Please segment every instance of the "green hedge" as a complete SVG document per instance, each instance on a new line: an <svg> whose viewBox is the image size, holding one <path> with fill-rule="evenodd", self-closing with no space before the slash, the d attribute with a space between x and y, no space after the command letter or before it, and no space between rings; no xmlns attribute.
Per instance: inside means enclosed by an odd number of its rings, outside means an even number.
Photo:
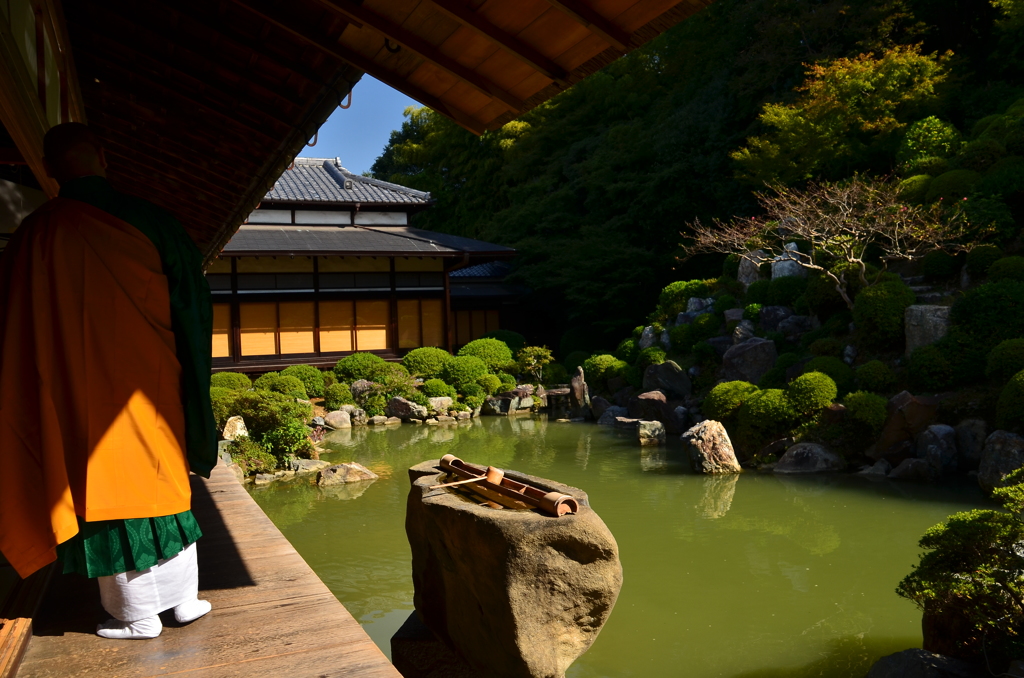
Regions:
<svg viewBox="0 0 1024 678"><path fill-rule="evenodd" d="M989 280L995 282L1003 280L1024 281L1024 257L1018 256L1011 256L999 259L991 264L987 270Z"/></svg>
<svg viewBox="0 0 1024 678"><path fill-rule="evenodd" d="M302 383L306 393L310 397L323 397L325 387L323 373L318 369L312 366L306 365L294 365L288 367L281 371L281 376L288 376L296 378Z"/></svg>
<svg viewBox="0 0 1024 678"><path fill-rule="evenodd" d="M375 354L362 352L354 353L339 360L333 370L339 382L350 383L359 380L374 381L378 371L386 364L385 360Z"/></svg>
<svg viewBox="0 0 1024 678"><path fill-rule="evenodd" d="M403 357L402 364L410 373L428 379L436 377L441 373L444 366L452 357L450 353L442 349L434 347L420 347L412 350Z"/></svg>
<svg viewBox="0 0 1024 678"><path fill-rule="evenodd" d="M308 395L302 382L297 378L293 376L286 376L276 372L268 372L257 379L253 384L253 388L259 390L266 390L287 395L294 398L308 399Z"/></svg>
<svg viewBox="0 0 1024 678"><path fill-rule="evenodd" d="M484 334L481 338L488 338L498 340L506 344L514 356L516 354L527 345L527 341L523 334L509 330L502 330L498 329Z"/></svg>
<svg viewBox="0 0 1024 678"><path fill-rule="evenodd" d="M449 397L454 399L458 396L455 388L444 381L440 379L434 378L426 381L422 384L421 389L422 393L428 397Z"/></svg>
<svg viewBox="0 0 1024 678"><path fill-rule="evenodd" d="M1024 369L1024 338L1004 340L993 348L987 359L987 364L985 372L986 376L1001 382L1005 382L1019 372Z"/></svg>
<svg viewBox="0 0 1024 678"><path fill-rule="evenodd" d="M464 388L471 384L475 385L478 378L488 372L487 364L480 358L473 355L460 355L447 362L442 370L441 377L445 383L452 385L458 391L462 392Z"/></svg>
<svg viewBox="0 0 1024 678"><path fill-rule="evenodd" d="M508 345L498 339L482 338L470 342L461 348L458 352L459 357L471 356L480 359L489 371L496 371L504 368L514 362L513 354Z"/></svg>
<svg viewBox="0 0 1024 678"><path fill-rule="evenodd" d="M335 383L325 387L324 404L324 408L328 411L334 411L340 409L343 405L354 404L355 402L348 384L342 383Z"/></svg>
<svg viewBox="0 0 1024 678"><path fill-rule="evenodd" d="M233 390L244 390L252 387L252 382L248 376L244 374L233 372L218 372L211 375L211 386L225 388Z"/></svg>
<svg viewBox="0 0 1024 678"><path fill-rule="evenodd" d="M837 386L835 381L825 373L812 371L795 378L787 387L785 392L792 409L795 413L806 415L813 414L829 406L835 399L837 395Z"/></svg>
<svg viewBox="0 0 1024 678"><path fill-rule="evenodd" d="M735 413L749 396L759 390L756 386L744 381L731 381L716 385L705 398L702 405L702 412L705 417L713 420L722 421Z"/></svg>
<svg viewBox="0 0 1024 678"><path fill-rule="evenodd" d="M855 299L853 313L854 321L865 343L872 346L883 348L894 347L904 340L904 316L906 308L916 302L916 296L902 281L890 280L866 288L859 293Z"/></svg>

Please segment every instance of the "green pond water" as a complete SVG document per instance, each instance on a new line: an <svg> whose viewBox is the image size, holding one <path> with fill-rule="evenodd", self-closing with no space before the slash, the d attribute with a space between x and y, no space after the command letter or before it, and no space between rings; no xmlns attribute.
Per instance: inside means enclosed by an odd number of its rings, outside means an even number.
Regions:
<svg viewBox="0 0 1024 678"><path fill-rule="evenodd" d="M325 443L333 451L321 458L332 462L359 461L382 477L368 486L319 489L307 477L251 491L257 502L386 654L390 655L390 638L412 610L411 556L403 527L410 465L451 453L471 462L518 470L582 488L618 541L625 582L611 617L592 647L566 674L574 678L621 677L689 677L862 676L877 657L921 644L920 613L912 604L894 595L895 586L917 560L919 535L950 513L988 504L974 482L966 479L945 485L925 486L849 476L783 477L753 473L727 477L705 477L691 473L677 439L655 452L642 451L630 435L591 424L548 423L544 418L490 417L450 427L403 426L333 432Z"/></svg>

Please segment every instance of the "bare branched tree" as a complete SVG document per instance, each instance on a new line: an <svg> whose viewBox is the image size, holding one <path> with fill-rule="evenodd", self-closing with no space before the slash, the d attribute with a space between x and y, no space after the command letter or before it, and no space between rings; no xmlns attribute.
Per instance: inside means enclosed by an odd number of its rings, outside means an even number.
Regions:
<svg viewBox="0 0 1024 678"><path fill-rule="evenodd" d="M952 252L963 249L966 223L958 206L916 206L901 201L897 186L892 182L856 176L841 183L812 183L801 189L775 187L756 196L765 214L754 218L736 218L727 222L716 220L709 227L698 221L690 225L689 243L683 243L684 260L700 253L732 253L757 265L768 259L790 260L809 270L817 271L831 280L848 307L853 308L846 268L853 271L864 288L877 283L889 262L913 260L936 248ZM869 278L867 256L880 258L880 270ZM810 243L809 253L788 248L784 245L795 240ZM840 262L848 263L846 267L834 266Z"/></svg>

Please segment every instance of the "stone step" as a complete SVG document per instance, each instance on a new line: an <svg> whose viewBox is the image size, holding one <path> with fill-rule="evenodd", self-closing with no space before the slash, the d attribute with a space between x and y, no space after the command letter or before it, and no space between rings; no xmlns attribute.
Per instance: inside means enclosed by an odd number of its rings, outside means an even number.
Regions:
<svg viewBox="0 0 1024 678"><path fill-rule="evenodd" d="M941 304L941 302L945 299L947 295L941 292L928 292L930 293L918 294L916 299L918 304L927 305Z"/></svg>
<svg viewBox="0 0 1024 678"><path fill-rule="evenodd" d="M909 289L916 294L920 295L925 294L931 292L934 288L929 285L917 285L915 286L910 286Z"/></svg>
<svg viewBox="0 0 1024 678"><path fill-rule="evenodd" d="M923 283L926 277L922 275L917 276L901 276L905 284L909 286L916 285Z"/></svg>

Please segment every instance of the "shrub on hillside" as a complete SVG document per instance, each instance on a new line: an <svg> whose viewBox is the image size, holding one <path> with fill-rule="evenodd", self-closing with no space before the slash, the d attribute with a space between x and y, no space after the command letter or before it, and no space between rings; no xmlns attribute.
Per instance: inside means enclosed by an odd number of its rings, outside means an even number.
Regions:
<svg viewBox="0 0 1024 678"><path fill-rule="evenodd" d="M543 385L564 384L569 383L569 376L564 366L558 363L550 363L544 366L543 371Z"/></svg>
<svg viewBox="0 0 1024 678"><path fill-rule="evenodd" d="M266 390L287 395L293 398L308 399L308 395L302 382L297 378L293 376L286 376L276 372L268 372L257 379L253 384L254 389L261 390Z"/></svg>
<svg viewBox="0 0 1024 678"><path fill-rule="evenodd" d="M916 388L934 392L943 390L953 386L953 372L952 367L940 348L935 345L927 345L916 349L911 355L909 365L909 372L912 383Z"/></svg>
<svg viewBox="0 0 1024 678"><path fill-rule="evenodd" d="M771 280L758 280L753 282L748 286L745 298L746 304L753 304L755 303L764 305L768 303L768 294L771 283Z"/></svg>
<svg viewBox="0 0 1024 678"><path fill-rule="evenodd" d="M718 335L722 325L722 320L716 315L708 313L698 316L692 323L675 326L669 332L672 348L676 352L682 354L690 353L696 344Z"/></svg>
<svg viewBox="0 0 1024 678"><path fill-rule="evenodd" d="M639 350L636 340L628 338L620 342L613 354L617 358L632 364L638 356Z"/></svg>
<svg viewBox="0 0 1024 678"><path fill-rule="evenodd" d="M456 398L457 394L456 389L452 386L440 379L434 378L424 382L421 387L421 392L429 398L438 397L445 397Z"/></svg>
<svg viewBox="0 0 1024 678"><path fill-rule="evenodd" d="M719 384L712 388L703 401L702 410L703 415L709 419L721 421L734 414L749 396L758 391L757 387L745 381L732 381Z"/></svg>
<svg viewBox="0 0 1024 678"><path fill-rule="evenodd" d="M830 337L818 339L811 343L808 350L815 356L823 356L840 357L843 351L843 345L840 340Z"/></svg>
<svg viewBox="0 0 1024 678"><path fill-rule="evenodd" d="M778 367L772 367L764 374L758 382L757 387L762 390L771 389L786 389L787 383L786 370Z"/></svg>
<svg viewBox="0 0 1024 678"><path fill-rule="evenodd" d="M252 387L252 383L248 376L244 374L233 372L219 372L211 375L211 386L225 388L233 390L244 390Z"/></svg>
<svg viewBox="0 0 1024 678"><path fill-rule="evenodd" d="M480 358L473 355L460 355L449 360L442 370L441 377L444 382L451 385L461 392L468 384L475 384L477 379L488 371L487 364Z"/></svg>
<svg viewBox="0 0 1024 678"><path fill-rule="evenodd" d="M501 387L501 381L495 374L487 374L480 376L477 380L477 384L482 388L485 395L492 395L500 391Z"/></svg>
<svg viewBox="0 0 1024 678"><path fill-rule="evenodd" d="M985 275L992 264L1003 256L1002 250L994 245L978 245L970 250L967 256L966 263L967 269L969 274L974 277L980 277Z"/></svg>
<svg viewBox="0 0 1024 678"><path fill-rule="evenodd" d="M712 288L708 281L697 280L674 282L665 287L659 295L658 304L660 315L666 318L674 320L679 313L686 311L688 302L691 297L706 298L712 295Z"/></svg>
<svg viewBox="0 0 1024 678"><path fill-rule="evenodd" d="M853 317L856 325L866 343L879 347L890 347L899 344L904 339L904 315L907 307L915 303L917 297L906 285L899 281L886 281L866 288L859 293L854 302Z"/></svg>
<svg viewBox="0 0 1024 678"><path fill-rule="evenodd" d="M1018 256L1010 256L999 259L990 265L987 272L989 280L995 282L1003 280L1024 281L1024 257Z"/></svg>
<svg viewBox="0 0 1024 678"><path fill-rule="evenodd" d="M482 386L476 383L465 384L460 394L466 397L476 397L483 398L487 396Z"/></svg>
<svg viewBox="0 0 1024 678"><path fill-rule="evenodd" d="M325 391L328 386L337 383L337 378L333 371L334 370L326 370L321 372L323 380Z"/></svg>
<svg viewBox="0 0 1024 678"><path fill-rule="evenodd" d="M666 352L658 346L653 346L643 350L639 354L636 365L641 372L651 365L664 363L667 358Z"/></svg>
<svg viewBox="0 0 1024 678"><path fill-rule="evenodd" d="M517 380L514 376L507 373L498 372L497 375L501 381L501 391L504 392L510 391L516 388L517 384Z"/></svg>
<svg viewBox="0 0 1024 678"><path fill-rule="evenodd" d="M582 365L585 360L590 357L591 353L582 351L575 351L568 354L562 362L569 375L571 376L575 375L576 368Z"/></svg>
<svg viewBox="0 0 1024 678"><path fill-rule="evenodd" d="M360 405L368 417L380 416L384 416L387 401L383 395L371 391L366 394Z"/></svg>
<svg viewBox="0 0 1024 678"><path fill-rule="evenodd" d="M340 383L335 383L325 387L324 402L324 408L328 411L332 411L339 410L343 405L350 404L354 404L355 402L348 384Z"/></svg>
<svg viewBox="0 0 1024 678"><path fill-rule="evenodd" d="M740 434L743 440L758 447L763 443L790 429L795 421L797 414L787 396L786 391L779 389L758 390L743 401L737 413Z"/></svg>
<svg viewBox="0 0 1024 678"><path fill-rule="evenodd" d="M968 169L955 169L934 178L929 187L925 198L926 202L930 203L940 200L948 204L960 201L969 196L973 188L981 179L981 173Z"/></svg>
<svg viewBox="0 0 1024 678"><path fill-rule="evenodd" d="M863 391L869 391L875 393L888 393L896 386L896 376L886 364L879 360L871 360L858 367L855 372L856 386Z"/></svg>
<svg viewBox="0 0 1024 678"><path fill-rule="evenodd" d="M231 416L229 412L235 396L236 391L223 387L211 387L210 392L211 402L211 406L216 426L218 431L222 431L226 423L227 419Z"/></svg>
<svg viewBox="0 0 1024 678"><path fill-rule="evenodd" d="M998 398L996 414L997 426L1002 429L1019 430L1024 426L1024 370L1012 377L1002 389Z"/></svg>
<svg viewBox="0 0 1024 678"><path fill-rule="evenodd" d="M958 272L958 265L955 257L944 251L940 250L934 250L927 253L922 259L922 273L928 278L934 280L943 280L951 278Z"/></svg>
<svg viewBox="0 0 1024 678"><path fill-rule="evenodd" d="M1006 149L997 141L990 138L981 138L966 144L956 158L956 163L959 167L977 172L984 172L990 168L999 160L1006 155Z"/></svg>
<svg viewBox="0 0 1024 678"><path fill-rule="evenodd" d="M256 473L272 473L278 465L278 460L261 444L244 435L232 441L228 447L229 453L233 462L239 465L245 475Z"/></svg>
<svg viewBox="0 0 1024 678"><path fill-rule="evenodd" d="M738 278L740 263L741 260L738 254L733 253L726 256L723 262L722 274L734 279Z"/></svg>
<svg viewBox="0 0 1024 678"><path fill-rule="evenodd" d="M713 307L714 314L724 314L725 311L731 309L736 308L738 303L735 297L731 294L726 293L718 297L715 301Z"/></svg>
<svg viewBox="0 0 1024 678"><path fill-rule="evenodd" d="M786 387L785 392L793 411L798 414L811 415L829 406L835 399L837 395L837 386L834 380L826 374L819 372L808 372L796 378Z"/></svg>
<svg viewBox="0 0 1024 678"><path fill-rule="evenodd" d="M1014 375L1024 369L1024 338L1004 340L993 348L988 355L985 373L987 377L994 379L1000 382L1006 382Z"/></svg>
<svg viewBox="0 0 1024 678"><path fill-rule="evenodd" d="M907 173L912 178L916 176L928 175L935 177L948 172L951 168L950 162L946 158L935 156L926 156L918 159L909 164L907 168ZM921 199L915 202L923 200L924 195L921 195Z"/></svg>
<svg viewBox="0 0 1024 678"><path fill-rule="evenodd" d="M843 399L842 403L853 420L862 424L869 429L873 437L879 434L888 416L887 407L888 400L881 396L864 391L858 391L849 394Z"/></svg>
<svg viewBox="0 0 1024 678"><path fill-rule="evenodd" d="M308 458L314 448L308 437L308 429L302 422L292 420L284 423L268 432L263 436L260 442L267 448L274 457L283 462L289 457L302 458Z"/></svg>
<svg viewBox="0 0 1024 678"><path fill-rule="evenodd" d="M260 442L264 435L290 421L307 423L312 416L312 407L304 403L300 403L289 397L279 393L264 390L238 391L233 393L229 402L224 404L226 417L241 416L251 437Z"/></svg>
<svg viewBox="0 0 1024 678"><path fill-rule="evenodd" d="M854 389L854 370L839 358L828 356L820 356L812 359L804 366L803 373L820 372L832 379L836 386L840 397Z"/></svg>
<svg viewBox="0 0 1024 678"><path fill-rule="evenodd" d="M497 339L482 338L470 342L461 348L458 352L459 357L471 356L480 359L491 372L504 368L514 361L512 352L507 344Z"/></svg>
<svg viewBox="0 0 1024 678"><path fill-rule="evenodd" d="M773 367L784 369L784 370L795 365L800 361L800 357L797 353L789 352L778 354L778 356Z"/></svg>
<svg viewBox="0 0 1024 678"><path fill-rule="evenodd" d="M955 302L950 311L950 319L953 325L950 334L956 329L966 334L979 350L985 354L1001 341L1024 336L1024 282L1012 280L1004 280L996 282L989 282L969 291Z"/></svg>
<svg viewBox="0 0 1024 678"><path fill-rule="evenodd" d="M517 332L509 330L504 330L498 329L485 334L480 338L486 338L495 339L505 343L513 354L517 353L527 345L526 338L521 334Z"/></svg>
<svg viewBox="0 0 1024 678"><path fill-rule="evenodd" d="M919 168L915 168L920 172L901 181L898 186L900 198L911 204L919 204L924 202L927 198L934 176L927 172L923 172ZM948 163L946 163L943 170L948 170Z"/></svg>
<svg viewBox="0 0 1024 678"><path fill-rule="evenodd" d="M603 386L607 379L617 375L619 371L629 365L609 354L602 354L589 357L583 364L585 380L589 383Z"/></svg>
<svg viewBox="0 0 1024 678"><path fill-rule="evenodd" d="M433 378L438 376L446 362L452 358L450 352L434 347L422 347L413 349L402 358L402 365L412 374L427 379Z"/></svg>
<svg viewBox="0 0 1024 678"><path fill-rule="evenodd" d="M354 353L339 360L333 370L339 382L350 383L359 380L374 381L377 371L387 362L373 353L360 352Z"/></svg>
<svg viewBox="0 0 1024 678"><path fill-rule="evenodd" d="M768 305L782 306L792 306L797 299L802 295L808 286L808 282L807 278L796 276L786 276L773 279L770 282L767 294L767 301Z"/></svg>
<svg viewBox="0 0 1024 678"><path fill-rule="evenodd" d="M322 397L324 394L324 384L323 373L318 369L312 366L306 365L294 365L288 367L281 371L281 375L293 377L299 380L302 384L306 393L310 397Z"/></svg>
<svg viewBox="0 0 1024 678"><path fill-rule="evenodd" d="M751 321L755 323L759 322L760 314L763 305L756 303L747 305L744 309L743 319Z"/></svg>

